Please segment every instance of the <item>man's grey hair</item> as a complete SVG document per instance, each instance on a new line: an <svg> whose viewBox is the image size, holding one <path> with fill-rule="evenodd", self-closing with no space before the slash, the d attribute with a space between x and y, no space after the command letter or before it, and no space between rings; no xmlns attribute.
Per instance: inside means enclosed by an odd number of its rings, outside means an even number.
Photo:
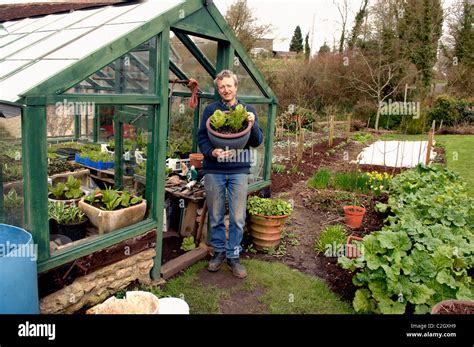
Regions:
<svg viewBox="0 0 474 347"><path fill-rule="evenodd" d="M238 85L238 79L237 77L232 71L228 70L222 70L216 77L214 81L215 86L217 87L217 81L221 80L224 78L229 78L229 77L233 78L236 88Z"/></svg>

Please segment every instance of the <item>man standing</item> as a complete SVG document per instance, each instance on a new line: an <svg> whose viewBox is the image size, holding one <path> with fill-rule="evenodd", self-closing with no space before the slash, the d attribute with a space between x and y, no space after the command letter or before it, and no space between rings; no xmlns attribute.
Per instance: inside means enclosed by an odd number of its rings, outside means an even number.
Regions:
<svg viewBox="0 0 474 347"><path fill-rule="evenodd" d="M204 183L208 207L210 244L214 249L214 254L208 265L208 270L212 272L218 271L225 260L231 269L234 276L244 279L247 275L245 267L240 263L239 258L246 216L247 188L251 157L249 147L257 147L262 143L263 137L262 131L259 127L255 110L252 106L244 104L237 99L237 89L238 83L237 76L229 70L222 70L213 81L222 99L207 106L204 110L198 135L198 145L204 156L203 169L205 176ZM235 152L228 149L214 147L208 137L206 126L207 119L217 110L224 111L235 108L238 104L242 104L248 112L247 122L254 122L250 133L250 137L243 151L239 151L239 158L234 158ZM227 241L226 238L224 220L225 212L226 194L228 199L229 213L229 236Z"/></svg>

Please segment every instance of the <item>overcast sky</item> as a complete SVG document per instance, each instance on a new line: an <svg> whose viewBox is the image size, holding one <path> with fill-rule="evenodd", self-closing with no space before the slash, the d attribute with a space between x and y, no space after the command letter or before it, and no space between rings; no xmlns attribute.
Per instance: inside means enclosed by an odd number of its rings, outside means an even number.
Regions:
<svg viewBox="0 0 474 347"><path fill-rule="evenodd" d="M333 46L333 39L337 43L340 36L341 23L339 13L334 2L338 1L342 3L342 0L247 0L248 6L252 9L259 22L263 24L272 23L275 29L273 33L274 43L274 50L288 51L291 38L297 25L300 25L304 37L309 31L310 35L310 45L313 53L318 50L326 40L329 46ZM362 0L349 0L350 10L348 18L349 23L347 27L351 29L355 15L360 7ZM224 15L229 6L235 1L233 0L214 0L214 3ZM444 7L450 6L456 0L444 0ZM375 3L375 0L371 0L369 3ZM314 28L314 39L312 34Z"/></svg>
<svg viewBox="0 0 474 347"><path fill-rule="evenodd" d="M334 2L341 2L344 0L247 0L248 5L254 12L255 16L261 24L272 24L274 29L273 34L269 37L274 38L274 50L288 51L291 38L297 25L300 25L304 37L308 32L310 35L310 45L313 54L326 41L331 48L334 41L338 42L341 27L340 15ZM351 29L355 15L360 7L362 0L348 0L350 7L347 29ZM223 15L226 13L227 9L235 0L213 0ZM45 2L45 0L0 0L0 4L10 3L31 2ZM442 0L445 8L453 4L457 0ZM375 3L375 0L370 0L368 4ZM161 1L159 0L148 0L151 1Z"/></svg>

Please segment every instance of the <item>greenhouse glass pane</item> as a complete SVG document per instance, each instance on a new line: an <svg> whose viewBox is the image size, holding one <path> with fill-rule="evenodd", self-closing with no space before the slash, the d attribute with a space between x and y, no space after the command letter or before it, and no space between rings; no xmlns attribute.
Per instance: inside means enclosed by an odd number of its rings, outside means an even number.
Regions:
<svg viewBox="0 0 474 347"><path fill-rule="evenodd" d="M54 31L61 30L70 26L77 22L82 20L96 13L105 10L102 8L97 9L89 10L81 10L75 11L64 16L60 16L56 15L54 16L59 16L57 20L41 28L37 31Z"/></svg>
<svg viewBox="0 0 474 347"><path fill-rule="evenodd" d="M20 38L18 40L14 41L2 48L0 55L0 59L3 59L8 56L26 47L28 47L32 44L46 37L52 33L46 32L37 33L33 33Z"/></svg>
<svg viewBox="0 0 474 347"><path fill-rule="evenodd" d="M92 75L66 92L68 93L127 94L153 94L154 84L154 68L150 66L150 52L156 44L154 38L121 57Z"/></svg>
<svg viewBox="0 0 474 347"><path fill-rule="evenodd" d="M88 29L72 29L60 31L43 39L35 44L33 44L10 56L9 59L36 59L53 52L57 47L74 41L81 35L87 32Z"/></svg>
<svg viewBox="0 0 474 347"><path fill-rule="evenodd" d="M151 1L143 3L119 17L115 19L110 22L112 24L138 22L136 21L144 22L158 16L173 7L183 3L183 1L177 0L160 0L159 2L155 1Z"/></svg>
<svg viewBox="0 0 474 347"><path fill-rule="evenodd" d="M108 24L108 22L126 12L131 10L138 5L132 5L130 6L119 6L107 7L105 11L101 11L94 14L72 25L70 28L96 27L104 24Z"/></svg>
<svg viewBox="0 0 474 347"><path fill-rule="evenodd" d="M119 118L124 121L123 158L122 176L123 186L119 190L127 191L136 196L145 197L147 192L146 179L147 151L152 137L148 128L148 118L154 111L154 106L138 105L97 105L98 113L101 127L111 129L112 134L99 144L94 144L82 142L51 142L48 149L49 157L55 157L55 164L56 172L48 174L53 187L57 187L58 183L65 182L69 176L74 176L79 182L81 189L88 195L96 189L114 188L115 176L117 172L114 153L118 139L113 135L114 120ZM100 210L89 209L90 205L85 205L78 203L80 209L88 216L89 220L84 227L72 232L71 228L58 226L57 223L50 223L51 249L51 254L93 242L112 233L115 233L124 228L129 228L134 224L139 222L148 217L146 207L142 211L135 222L130 215L122 219L127 221L126 225L113 226L109 228L101 223L101 218L93 218ZM73 172L68 166L72 166ZM101 116L106 116L105 120ZM62 161L62 166L58 161Z"/></svg>
<svg viewBox="0 0 474 347"><path fill-rule="evenodd" d="M193 78L197 80L199 84L200 90L206 92L210 93L214 93L214 87L212 78L204 68L194 57L184 45L181 41L180 42L172 32L170 41L171 45L170 54L170 59L186 74L188 78Z"/></svg>
<svg viewBox="0 0 474 347"><path fill-rule="evenodd" d="M21 129L21 117L15 117L10 119L0 118L0 212L0 223L3 223L20 227L24 227L24 222L23 217L24 213L23 183L22 158Z"/></svg>
<svg viewBox="0 0 474 347"><path fill-rule="evenodd" d="M64 47L45 57L48 59L80 59L88 55L102 47L108 43L118 38L142 24L143 23L132 23L134 24L111 25L105 25L93 31Z"/></svg>
<svg viewBox="0 0 474 347"><path fill-rule="evenodd" d="M42 60L1 81L0 82L0 100L11 101L17 101L20 97L20 95L51 76L75 62L71 60Z"/></svg>
<svg viewBox="0 0 474 347"><path fill-rule="evenodd" d="M243 64L240 59L236 58L234 61L233 72L237 75L238 79L238 94L244 96L242 95L249 96L264 96L264 95L245 68Z"/></svg>

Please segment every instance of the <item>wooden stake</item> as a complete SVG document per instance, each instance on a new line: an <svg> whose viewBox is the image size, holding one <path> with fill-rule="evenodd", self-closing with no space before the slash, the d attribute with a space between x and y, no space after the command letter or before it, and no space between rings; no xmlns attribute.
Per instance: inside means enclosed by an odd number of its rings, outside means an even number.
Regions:
<svg viewBox="0 0 474 347"><path fill-rule="evenodd" d="M329 123L329 137L328 146L331 147L333 146L334 126L334 116L330 116Z"/></svg>
<svg viewBox="0 0 474 347"><path fill-rule="evenodd" d="M433 120L432 126L429 132L428 137L428 142L426 156L425 161L425 165L429 165L430 161L430 153L432 148L434 136L435 122L435 120Z"/></svg>
<svg viewBox="0 0 474 347"><path fill-rule="evenodd" d="M346 137L348 138L350 137L351 127L351 113L349 113L347 117L347 128L346 133L347 131Z"/></svg>

